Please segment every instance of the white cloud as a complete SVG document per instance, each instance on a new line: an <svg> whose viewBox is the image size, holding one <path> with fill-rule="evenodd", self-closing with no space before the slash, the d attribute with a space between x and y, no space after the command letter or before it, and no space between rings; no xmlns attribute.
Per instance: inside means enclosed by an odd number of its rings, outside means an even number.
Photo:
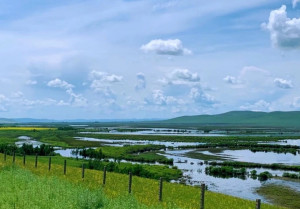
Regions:
<svg viewBox="0 0 300 209"><path fill-rule="evenodd" d="M53 80L52 80L47 83L47 86L52 87L61 88L67 90L74 88L74 86L63 80L57 78Z"/></svg>
<svg viewBox="0 0 300 209"><path fill-rule="evenodd" d="M253 104L248 103L244 105L240 106L240 109L244 110L259 111L269 111L270 109L271 104L270 103L263 100L260 100L258 101Z"/></svg>
<svg viewBox="0 0 300 209"><path fill-rule="evenodd" d="M270 32L271 41L274 46L285 49L293 49L300 48L300 18L294 18L292 19L287 17L286 7L287 6L283 5L277 10L275 10L271 11L269 18L269 22L267 23L263 23L262 26Z"/></svg>
<svg viewBox="0 0 300 209"><path fill-rule="evenodd" d="M177 69L175 70L171 73L171 77L174 79L178 80L182 80L190 82L199 82L200 80L200 75L199 77L198 73L193 73L191 72L187 69Z"/></svg>
<svg viewBox="0 0 300 209"><path fill-rule="evenodd" d="M46 84L50 87L61 88L65 90L66 92L70 97L69 102L67 103L62 101L56 102L55 103L60 106L69 104L77 107L83 107L87 105L87 99L80 94L77 94L73 92L73 90L74 86L63 80L57 78L55 79L50 81Z"/></svg>
<svg viewBox="0 0 300 209"><path fill-rule="evenodd" d="M236 84L240 83L236 77L230 76L229 75L224 78L223 79L226 83L231 84Z"/></svg>
<svg viewBox="0 0 300 209"><path fill-rule="evenodd" d="M191 88L189 95L195 102L204 106L211 105L217 103L216 99L212 96L206 93L200 88Z"/></svg>
<svg viewBox="0 0 300 209"><path fill-rule="evenodd" d="M152 97L150 99L146 99L146 103L149 104L161 105L184 104L184 101L183 101L172 96L166 96L162 90L153 90L152 93Z"/></svg>
<svg viewBox="0 0 300 209"><path fill-rule="evenodd" d="M159 81L164 84L169 85L190 85L199 84L200 80L200 77L198 73L193 73L187 69L176 69L174 70L164 78L160 80Z"/></svg>
<svg viewBox="0 0 300 209"><path fill-rule="evenodd" d="M293 0L292 5L293 3L293 8L296 8L297 4L300 2L300 0Z"/></svg>
<svg viewBox="0 0 300 209"><path fill-rule="evenodd" d="M137 83L135 87L135 90L139 90L147 88L146 87L146 78L144 74L143 73L139 73L136 75L137 81Z"/></svg>
<svg viewBox="0 0 300 209"><path fill-rule="evenodd" d="M155 52L156 54L165 55L185 55L193 53L189 50L183 47L181 40L177 39L171 39L165 40L159 39L155 39L146 44L141 46L141 50L142 50L145 52Z"/></svg>
<svg viewBox="0 0 300 209"><path fill-rule="evenodd" d="M109 74L105 72L97 71L92 71L89 75L91 80L97 80L103 82L113 83L122 81L123 77L121 76L120 76L113 74Z"/></svg>
<svg viewBox="0 0 300 209"><path fill-rule="evenodd" d="M28 85L36 85L37 83L37 81L33 80L27 80L26 83Z"/></svg>
<svg viewBox="0 0 300 209"><path fill-rule="evenodd" d="M290 80L286 80L281 78L276 78L275 80L274 78L274 83L277 87L285 89L288 89L293 88L293 85L291 81Z"/></svg>
<svg viewBox="0 0 300 209"><path fill-rule="evenodd" d="M120 82L124 79L122 78L124 77L113 74L109 74L105 72L97 71L93 71L89 73L89 78L91 82L90 87L94 92L100 94L106 98L110 98L111 99L117 97L111 88L111 84Z"/></svg>

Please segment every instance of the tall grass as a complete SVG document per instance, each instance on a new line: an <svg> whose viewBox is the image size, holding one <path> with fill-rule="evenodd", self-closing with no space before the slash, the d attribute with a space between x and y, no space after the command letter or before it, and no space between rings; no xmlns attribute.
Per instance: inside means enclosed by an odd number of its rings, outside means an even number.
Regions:
<svg viewBox="0 0 300 209"><path fill-rule="evenodd" d="M81 184L77 184L58 178L54 176L50 177L40 176L35 175L31 172L15 166L4 166L0 172L0 177L1 181L0 188L0 208L7 209L13 208L32 209L89 209L115 209L119 208L130 209L150 209L150 207L141 204L132 196L123 196L113 199L108 199L101 189L90 189Z"/></svg>
<svg viewBox="0 0 300 209"><path fill-rule="evenodd" d="M83 186L90 191L97 191L100 187L108 200L112 200L112 202L106 203L104 201L104 206L112 204L109 208L127 208L122 205L129 205L133 204L133 206L128 208L145 208L149 207L158 208L167 208L198 209L200 202L200 188L195 187L169 183L165 182L163 188L163 202L158 202L158 181L134 176L133 178L132 191L132 195L128 197L128 175L108 172L107 174L106 185L102 187L103 172L94 170L86 170L84 181L81 177L81 169L77 167L71 167L68 163L67 174L63 176L63 166L61 165L53 164L51 171L48 171L48 164L40 162L39 161L38 168L34 168L34 159L29 157L26 166L22 166L22 158L17 157L16 162L19 166L32 172L40 176L54 177L59 179L76 185ZM207 191L205 197L205 209L246 209L255 208L255 202L218 193ZM3 155L0 153L0 166L3 166L11 164L12 160L11 156L8 156L7 161L3 163ZM263 209L275 209L281 207L264 204L262 206ZM126 202L119 199L130 197L135 199L139 202ZM121 205L113 205L119 200ZM145 205L147 206L141 206L140 204Z"/></svg>

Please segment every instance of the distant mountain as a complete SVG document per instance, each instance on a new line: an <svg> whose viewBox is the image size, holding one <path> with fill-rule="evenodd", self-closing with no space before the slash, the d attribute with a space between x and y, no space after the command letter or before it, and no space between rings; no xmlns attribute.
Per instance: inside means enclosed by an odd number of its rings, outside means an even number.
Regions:
<svg viewBox="0 0 300 209"><path fill-rule="evenodd" d="M2 118L0 118L0 124L3 123L1 124L6 123L16 123L16 121L12 119Z"/></svg>
<svg viewBox="0 0 300 209"><path fill-rule="evenodd" d="M11 119L5 118L0 118L0 124L13 123L19 123L23 124L28 123L92 123L96 122L103 123L117 122L121 123L126 122L130 122L149 121L155 121L159 119L75 119L61 120L47 119L43 119L25 118L15 118Z"/></svg>
<svg viewBox="0 0 300 209"><path fill-rule="evenodd" d="M167 120L161 121L162 123L175 124L213 125L220 125L231 126L229 125L238 126L246 125L249 126L259 126L290 127L300 127L300 111L284 112L277 111L275 112L264 112L242 111L232 111L226 113L214 115L207 115L185 116L179 117Z"/></svg>

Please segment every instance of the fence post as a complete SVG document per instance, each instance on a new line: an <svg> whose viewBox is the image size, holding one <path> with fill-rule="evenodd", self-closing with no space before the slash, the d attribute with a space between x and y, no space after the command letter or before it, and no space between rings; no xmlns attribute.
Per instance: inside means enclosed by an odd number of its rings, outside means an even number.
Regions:
<svg viewBox="0 0 300 209"><path fill-rule="evenodd" d="M4 155L4 161L6 161L7 156L7 152L5 150Z"/></svg>
<svg viewBox="0 0 300 209"><path fill-rule="evenodd" d="M66 175L66 170L67 162L68 161L64 160L64 175Z"/></svg>
<svg viewBox="0 0 300 209"><path fill-rule="evenodd" d="M256 199L256 209L260 209L261 207L261 199Z"/></svg>
<svg viewBox="0 0 300 209"><path fill-rule="evenodd" d="M205 195L205 184L201 184L201 196L200 209L204 209L204 205Z"/></svg>
<svg viewBox="0 0 300 209"><path fill-rule="evenodd" d="M27 164L26 163L26 155L24 153L23 158L23 165Z"/></svg>
<svg viewBox="0 0 300 209"><path fill-rule="evenodd" d="M163 185L163 179L164 178L160 177L159 191L159 201L162 201L162 197Z"/></svg>
<svg viewBox="0 0 300 209"><path fill-rule="evenodd" d="M15 150L13 153L13 163L15 163Z"/></svg>
<svg viewBox="0 0 300 209"><path fill-rule="evenodd" d="M35 168L37 168L38 160L38 154L36 154L35 161Z"/></svg>
<svg viewBox="0 0 300 209"><path fill-rule="evenodd" d="M104 166L103 175L103 185L107 184L106 183L106 166Z"/></svg>
<svg viewBox="0 0 300 209"><path fill-rule="evenodd" d="M85 173L85 168L83 163L82 165L82 179L84 179Z"/></svg>
<svg viewBox="0 0 300 209"><path fill-rule="evenodd" d="M48 170L49 172L51 169L51 157L49 157Z"/></svg>
<svg viewBox="0 0 300 209"><path fill-rule="evenodd" d="M129 172L129 181L128 190L129 194L131 194L132 186L132 172Z"/></svg>

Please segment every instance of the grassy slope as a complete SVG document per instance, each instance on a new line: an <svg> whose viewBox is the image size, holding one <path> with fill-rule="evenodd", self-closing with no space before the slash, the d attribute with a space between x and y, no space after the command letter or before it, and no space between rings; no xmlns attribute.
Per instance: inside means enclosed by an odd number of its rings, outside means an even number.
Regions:
<svg viewBox="0 0 300 209"><path fill-rule="evenodd" d="M163 192L163 202L158 202L158 181L138 177L134 176L132 188L134 198L138 200L139 203L156 208L160 207L169 208L176 208L177 205L180 208L199 208L200 190L196 187L168 183L164 183ZM29 160L25 167L21 166L22 160L21 158L17 158L16 161L20 166L40 176L55 176L66 181L81 185L83 185L92 190L101 188L103 172L92 170L86 170L85 180L81 180L81 169L74 167L68 167L66 176L63 175L63 167L60 165L53 165L52 170L48 172L48 164L39 162L38 168L34 168L34 161ZM206 209L213 209L217 208L228 209L246 209L255 207L255 202L208 191L206 193ZM110 198L118 198L127 194L128 178L129 176L115 173L107 173L107 182L103 190L106 196ZM6 163L3 162L3 155L0 153L0 167L11 163L11 157L9 156ZM274 209L279 207L264 204L261 208L268 209Z"/></svg>
<svg viewBox="0 0 300 209"><path fill-rule="evenodd" d="M193 124L205 124L236 125L264 126L293 127L300 127L299 121L300 115L300 111L288 112L272 112L268 113L264 112L240 111L233 111L225 113L216 115L208 115L188 116L184 116L168 120L162 121L162 123L184 124L188 123Z"/></svg>
<svg viewBox="0 0 300 209"><path fill-rule="evenodd" d="M0 188L1 193L0 198L0 208L6 209L13 208L25 209L28 208L36 209L40 208L47 209L82 209L86 208L93 209L99 208L106 209L115 209L119 208L130 209L144 209L151 208L137 202L135 198L131 196L122 196L116 199L111 199L106 197L101 188L94 190L88 188L81 184L75 184L53 176L48 178L44 176L38 176L27 170L27 171L14 166L9 166L1 168L0 177L1 181Z"/></svg>

